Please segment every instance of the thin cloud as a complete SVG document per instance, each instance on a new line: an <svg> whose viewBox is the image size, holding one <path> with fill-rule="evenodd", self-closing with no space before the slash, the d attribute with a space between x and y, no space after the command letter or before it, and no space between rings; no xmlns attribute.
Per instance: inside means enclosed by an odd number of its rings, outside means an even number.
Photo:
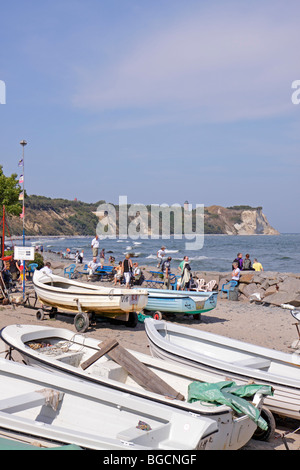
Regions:
<svg viewBox="0 0 300 470"><path fill-rule="evenodd" d="M185 115L192 121L224 121L270 117L284 114L290 111L290 83L296 76L297 70L294 47L299 37L298 22L282 22L263 20L257 20L254 13L251 17L234 15L225 17L221 15L208 23L205 15L179 22L161 31L138 38L137 45L128 50L123 50L110 65L94 62L94 66L82 68L79 72L77 90L72 99L74 106L94 111L138 110L144 113L139 120L139 125L155 123L155 115L159 116L159 121ZM119 122L119 126L126 125Z"/></svg>

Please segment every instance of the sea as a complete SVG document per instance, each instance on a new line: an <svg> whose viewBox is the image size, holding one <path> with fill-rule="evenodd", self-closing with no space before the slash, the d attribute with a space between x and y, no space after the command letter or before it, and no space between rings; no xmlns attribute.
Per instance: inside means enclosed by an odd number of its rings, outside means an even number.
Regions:
<svg viewBox="0 0 300 470"><path fill-rule="evenodd" d="M108 264L109 256L113 256L117 262L124 259L125 253L129 253L134 257L134 261L138 262L140 266L156 266L156 253L162 246L166 247L165 253L172 258L171 267L175 270L186 254L189 258L192 271L208 271L227 272L231 270L232 261L240 251L244 256L248 252L253 263L254 257L262 264L265 271L270 271L300 273L300 233L287 233L273 236L263 235L249 235L245 236L225 235L205 235L202 248L191 248L190 240L171 237L167 239L154 239L150 237L146 239L112 239L106 238L100 239L100 249L105 248L105 264ZM77 250L84 250L84 258L82 262L86 263L92 259L91 241L93 237L26 237L25 246L43 246L44 251L60 252L65 253L68 248L70 252L70 258L73 259ZM22 246L22 241L18 240L13 244Z"/></svg>

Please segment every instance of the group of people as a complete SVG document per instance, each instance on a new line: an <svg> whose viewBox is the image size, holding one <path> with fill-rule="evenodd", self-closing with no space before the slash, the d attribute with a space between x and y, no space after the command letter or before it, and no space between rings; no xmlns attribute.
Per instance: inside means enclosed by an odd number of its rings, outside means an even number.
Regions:
<svg viewBox="0 0 300 470"><path fill-rule="evenodd" d="M189 263L189 259L188 256L184 256L183 261L179 264L178 269L180 274L180 278L177 282L177 290L190 290L192 282L193 282L192 277L191 267ZM163 274L164 284L164 289L170 289L171 264L172 258L169 256L164 259L166 254L165 251L166 247L162 246L157 253L157 261L158 259L157 267L160 268Z"/></svg>
<svg viewBox="0 0 300 470"><path fill-rule="evenodd" d="M22 261L11 258L10 260L1 260L0 272L1 272L2 279L6 288L9 289L15 287L15 282L19 282L22 286L24 279L24 265ZM46 262L44 266L40 271L48 274L52 274L51 266L51 262ZM25 263L25 279L27 279L27 275L28 269Z"/></svg>
<svg viewBox="0 0 300 470"><path fill-rule="evenodd" d="M252 264L249 253L245 255L245 259L243 261L243 257L242 253L238 253L232 264L232 280L237 281L239 281L240 277L240 273L242 270L245 271L250 271L248 270L257 271L263 271L263 267L261 263L258 262L256 258L254 258L254 260L253 264Z"/></svg>
<svg viewBox="0 0 300 470"><path fill-rule="evenodd" d="M126 288L130 288L132 284L133 285L141 285L144 279L142 271L137 262L133 263L131 259L129 254L126 254L125 259L119 262L117 266L114 266L114 285L121 284L124 280ZM100 261L98 264L97 259L99 251L99 238L97 234L92 241L91 244L93 259L88 265L89 271L89 276L90 278L98 267L103 268L105 260L105 249L102 249L100 253ZM115 262L115 258L110 256L109 261L113 266Z"/></svg>

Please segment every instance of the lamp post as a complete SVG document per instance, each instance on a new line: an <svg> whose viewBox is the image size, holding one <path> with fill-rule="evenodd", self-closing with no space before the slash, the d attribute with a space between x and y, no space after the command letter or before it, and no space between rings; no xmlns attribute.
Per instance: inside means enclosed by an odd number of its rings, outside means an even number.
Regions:
<svg viewBox="0 0 300 470"><path fill-rule="evenodd" d="M20 141L20 143L22 147L22 159L23 187L23 207L22 211L23 219L23 247L25 247L25 192L24 190L25 186L24 157L24 148L27 144L28 143L24 140ZM25 295L25 260L23 260L23 299Z"/></svg>

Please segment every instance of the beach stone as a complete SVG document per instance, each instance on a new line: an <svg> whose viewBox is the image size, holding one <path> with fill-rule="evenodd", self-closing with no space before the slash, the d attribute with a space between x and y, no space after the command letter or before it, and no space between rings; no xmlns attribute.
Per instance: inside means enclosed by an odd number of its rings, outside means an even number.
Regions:
<svg viewBox="0 0 300 470"><path fill-rule="evenodd" d="M267 283L268 282L270 286L276 285L280 283L280 280L277 278L273 279L268 279Z"/></svg>
<svg viewBox="0 0 300 470"><path fill-rule="evenodd" d="M261 288L265 290L267 290L270 286L269 282L267 282L269 281L265 279L261 284Z"/></svg>
<svg viewBox="0 0 300 470"><path fill-rule="evenodd" d="M276 293L269 295L266 298L265 296L265 301L273 305L280 306L283 304L291 304L291 303L295 297L295 295L293 296L292 294L285 292L276 292Z"/></svg>
<svg viewBox="0 0 300 470"><path fill-rule="evenodd" d="M263 278L261 277L259 273L254 273L254 275L252 281L253 282L257 284L263 284L264 282L268 282Z"/></svg>
<svg viewBox="0 0 300 470"><path fill-rule="evenodd" d="M265 291L265 297L276 293L277 292L276 285L272 285L274 286L269 286Z"/></svg>
<svg viewBox="0 0 300 470"><path fill-rule="evenodd" d="M291 306L292 304L295 307L300 307L300 295L296 295L298 296L294 297L294 299L289 302Z"/></svg>
<svg viewBox="0 0 300 470"><path fill-rule="evenodd" d="M240 282L243 283L251 284L250 283L252 282L254 275L253 271L251 274L250 272L246 274L242 274L240 278Z"/></svg>
<svg viewBox="0 0 300 470"><path fill-rule="evenodd" d="M300 279L298 279L291 277L289 277L284 280L284 281L280 283L279 287L279 291L292 292L300 292Z"/></svg>
<svg viewBox="0 0 300 470"><path fill-rule="evenodd" d="M256 284L252 283L253 284L245 284L245 287L243 287L242 292L247 298L251 296L253 294L257 292L258 292L259 289Z"/></svg>

